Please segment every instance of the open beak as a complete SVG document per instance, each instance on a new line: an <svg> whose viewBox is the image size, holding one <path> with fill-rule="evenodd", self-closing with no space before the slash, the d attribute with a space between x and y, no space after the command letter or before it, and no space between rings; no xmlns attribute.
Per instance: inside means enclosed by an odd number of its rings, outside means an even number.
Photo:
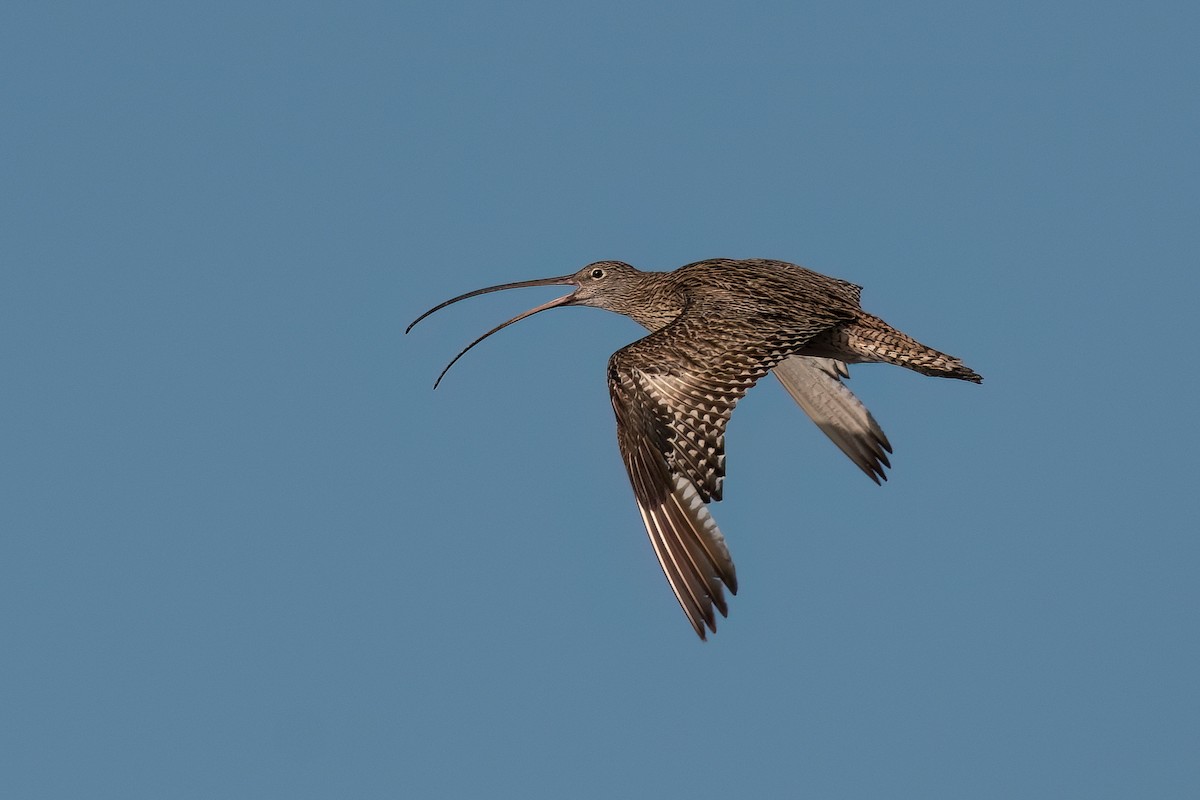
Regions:
<svg viewBox="0 0 1200 800"><path fill-rule="evenodd" d="M420 321L437 311L459 301L482 294L516 288L551 285L574 285L573 275L510 283L479 289L450 299L424 312L406 328L406 335ZM490 330L472 342L453 358L442 371L435 382L434 386L435 390L447 372L459 359L475 346L493 334L513 324L542 311L571 304L574 296L573 292L526 311L506 321Z"/></svg>

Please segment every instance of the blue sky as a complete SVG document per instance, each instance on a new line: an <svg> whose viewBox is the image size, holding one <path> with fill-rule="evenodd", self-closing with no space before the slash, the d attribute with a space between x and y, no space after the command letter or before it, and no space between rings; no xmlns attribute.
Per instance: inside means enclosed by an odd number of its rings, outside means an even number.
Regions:
<svg viewBox="0 0 1200 800"><path fill-rule="evenodd" d="M468 3L7 4L1 13L0 311L0 763L7 796L26 798L625 797L1185 798L1200 794L1200 555L1193 350L1200 224L1198 12L1187 3L838 3ZM600 258L661 270L711 256L784 258L864 285L864 307L984 374L983 386L933 380L881 364L856 367L852 383L896 445L891 481L877 488L841 456L769 380L747 397L729 425L727 499L713 508L737 561L741 591L711 642L694 637L654 563L617 453L603 365L641 329L617 315L571 309L536 316L474 349L433 392L437 371L479 332L559 291L534 289L473 299L402 332L426 307L478 286L566 273Z"/></svg>

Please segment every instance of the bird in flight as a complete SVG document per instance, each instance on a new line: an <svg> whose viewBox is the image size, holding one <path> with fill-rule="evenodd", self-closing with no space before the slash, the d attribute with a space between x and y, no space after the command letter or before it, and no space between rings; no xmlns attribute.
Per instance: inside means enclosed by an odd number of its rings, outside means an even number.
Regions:
<svg viewBox="0 0 1200 800"><path fill-rule="evenodd" d="M737 581L733 560L706 504L721 499L725 471L724 432L735 405L760 378L771 371L816 425L874 482L885 480L892 448L879 425L858 398L842 383L852 363L885 362L928 375L980 383L982 378L956 358L923 345L860 308L861 287L784 261L761 259L709 259L666 272L643 271L620 261L598 261L570 275L491 286L454 297L421 314L406 331L434 312L463 299L506 289L551 285L571 285L574 290L498 325L465 347L439 375L434 388L458 359L493 333L541 311L564 306L592 306L628 316L651 332L610 356L607 373L619 447L645 527L662 570L693 629L702 640L716 629L716 613L729 614L724 588L736 595Z"/></svg>

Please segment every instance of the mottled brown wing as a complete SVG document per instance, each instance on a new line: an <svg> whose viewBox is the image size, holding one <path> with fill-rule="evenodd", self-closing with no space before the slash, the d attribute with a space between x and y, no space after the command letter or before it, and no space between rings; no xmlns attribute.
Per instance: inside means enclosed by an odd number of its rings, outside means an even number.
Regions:
<svg viewBox="0 0 1200 800"><path fill-rule="evenodd" d="M706 628L715 631L714 606L724 617L728 612L722 585L737 593L736 571L723 537L692 482L682 475L671 471L666 453L671 449L671 432L661 414L662 409L642 383L637 368L628 371L617 366L615 355L610 365L610 389L617 424L620 449L646 530L661 567L678 601L697 634L704 640Z"/></svg>
<svg viewBox="0 0 1200 800"><path fill-rule="evenodd" d="M714 608L725 616L727 611L722 584L736 594L737 584L734 566L723 537L704 504L720 497L724 470L724 430L736 402L769 370L799 344L790 337L762 337L729 330L714 338L711 328L685 316L670 325L616 352L609 361L609 384L620 448L649 538L670 585L698 636L705 639L705 628L716 632Z"/></svg>
<svg viewBox="0 0 1200 800"><path fill-rule="evenodd" d="M845 363L834 359L791 355L774 368L773 373L796 402L825 434L866 474L877 483L887 479L885 469L891 466L887 454L893 452L888 439L874 418L858 398L840 380L849 376Z"/></svg>

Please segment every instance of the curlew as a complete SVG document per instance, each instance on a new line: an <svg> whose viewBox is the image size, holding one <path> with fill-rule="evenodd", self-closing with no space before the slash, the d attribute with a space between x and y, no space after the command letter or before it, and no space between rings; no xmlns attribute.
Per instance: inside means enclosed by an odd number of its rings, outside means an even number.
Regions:
<svg viewBox="0 0 1200 800"><path fill-rule="evenodd" d="M465 347L439 375L434 388L458 359L493 333L541 311L571 305L596 307L628 316L651 332L614 353L608 362L608 383L617 425L618 444L644 525L663 572L692 627L702 640L716 628L716 613L729 614L724 589L737 594L735 564L706 504L721 499L725 471L724 430L737 401L767 372L773 372L791 396L826 435L876 484L885 479L892 447L870 412L842 382L851 363L885 362L926 374L981 383L981 377L954 357L929 348L860 308L861 287L783 261L713 259L689 264L669 272L642 271L620 261L595 261L572 275L496 285L457 296L421 314L406 331L431 314L458 301L489 292L546 285L570 285L574 290L500 324Z"/></svg>

